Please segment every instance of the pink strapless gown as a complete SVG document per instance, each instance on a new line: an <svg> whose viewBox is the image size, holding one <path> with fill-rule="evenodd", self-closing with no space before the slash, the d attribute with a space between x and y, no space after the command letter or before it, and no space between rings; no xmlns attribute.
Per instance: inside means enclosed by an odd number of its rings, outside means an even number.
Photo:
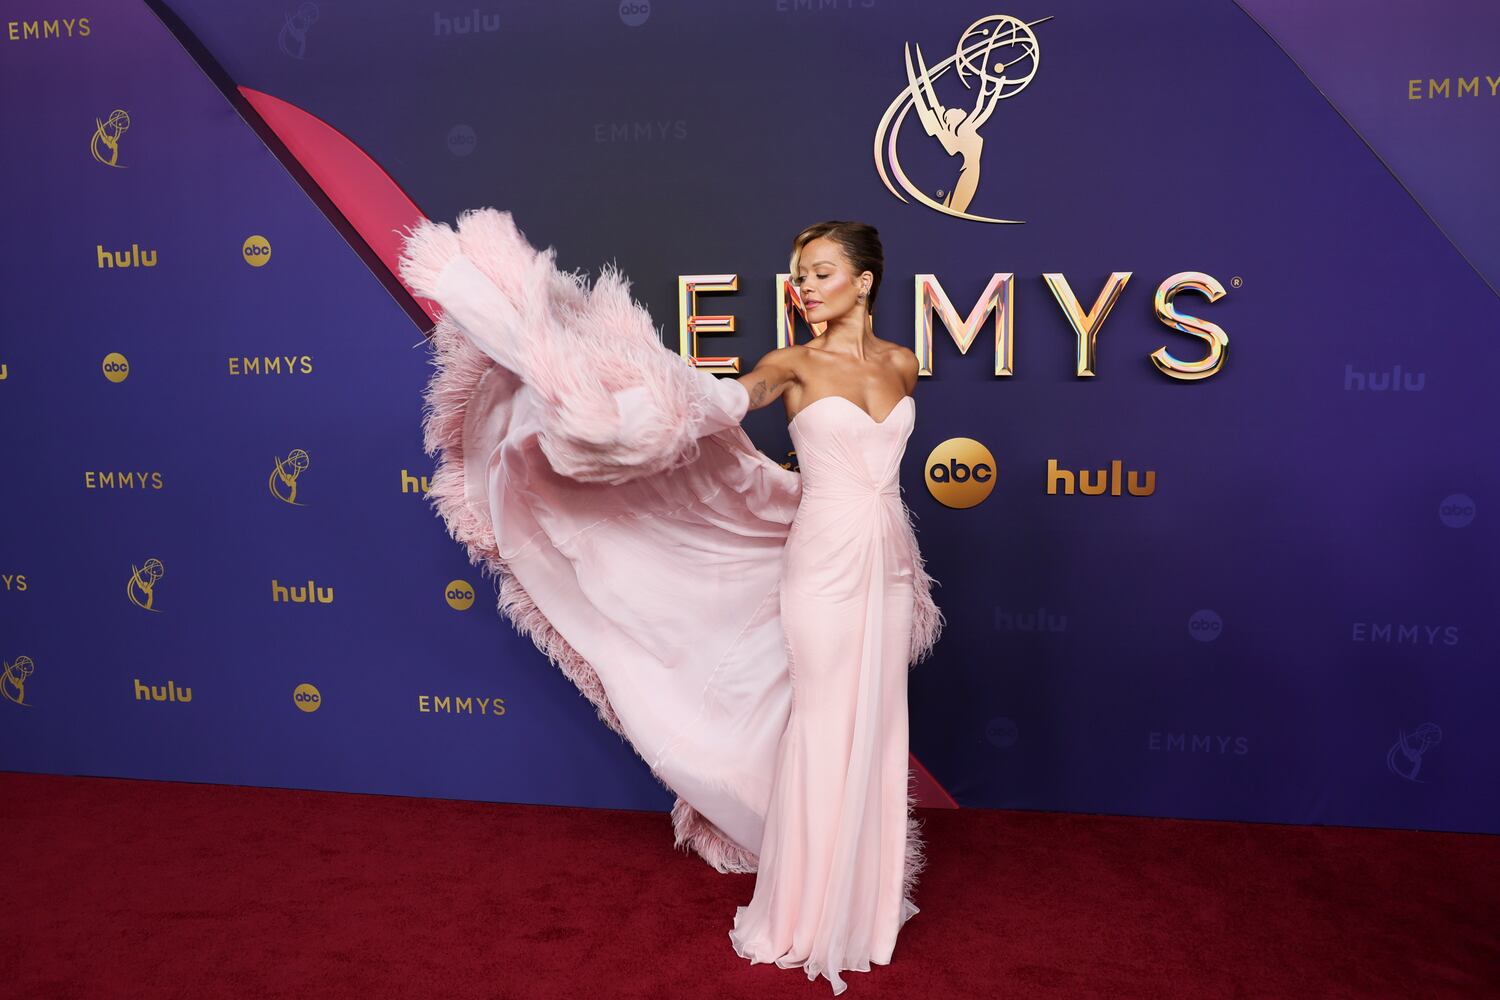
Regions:
<svg viewBox="0 0 1500 1000"><path fill-rule="evenodd" d="M930 655L944 624L896 478L916 406L905 397L881 423L843 396L816 399L791 424L802 472L787 471L759 450L740 425L750 401L743 384L690 367L663 346L653 318L631 298L625 276L607 267L593 286L555 266L554 251L532 247L507 213L485 207L460 214L457 229L423 220L407 238L400 273L411 290L443 307L432 335L435 373L424 396L424 444L439 460L428 497L472 562L498 583L497 608L558 666L676 797L671 816L675 842L723 872L759 873L754 898L736 914L732 944L746 957L827 975L837 993L845 987L838 973L888 961L926 859L908 788L906 669Z"/></svg>
<svg viewBox="0 0 1500 1000"><path fill-rule="evenodd" d="M908 395L880 422L843 396L820 397L797 414L789 428L801 468L803 495L785 544L780 603L792 692L791 716L781 739L753 899L737 910L730 937L737 953L753 962L804 968L809 979L828 977L836 996L847 989L841 971L869 971L871 964L889 964L900 927L919 910L905 893L909 828L907 676L914 603L914 565L906 539L899 481L900 463L914 425L915 401Z"/></svg>

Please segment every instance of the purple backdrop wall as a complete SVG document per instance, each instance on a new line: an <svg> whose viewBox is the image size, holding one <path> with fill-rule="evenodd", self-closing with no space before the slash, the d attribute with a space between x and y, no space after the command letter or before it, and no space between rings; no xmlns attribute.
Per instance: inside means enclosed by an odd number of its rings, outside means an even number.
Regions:
<svg viewBox="0 0 1500 1000"><path fill-rule="evenodd" d="M435 219L481 204L506 208L569 268L617 260L666 331L675 331L677 274L738 272L742 291L709 300L739 324L704 350L753 360L774 345L773 284L796 230L823 217L859 217L880 226L888 259L877 332L913 343L913 275L933 272L964 314L996 271L1015 274L1015 374L997 377L990 332L965 355L940 327L902 479L950 627L936 656L912 674L913 751L963 805L1500 832L1494 623L1496 422L1491 418L1500 268L1496 77L1475 39L1495 37L1500 11L1478 3L1438 3L1420 29L1344 0L1313 16L1283 1L899 5L879 2L378 4L175 2L167 6L230 79L304 107L358 143ZM119 0L54 14L9 6L0 75L1 178L17 223L4 247L0 435L12 472L0 545L0 768L662 809L671 799L559 674L480 599L461 611L447 601L453 581L479 582L421 497L420 392L429 370L420 332L150 8ZM1025 222L990 226L899 201L880 184L871 149L880 115L907 84L902 45L945 59L968 24L996 13L1037 21L1037 75L984 124L983 168L971 211ZM1202 345L1156 320L1151 292L1183 270L1213 275L1228 294L1177 300L1230 338L1223 370L1192 383L1165 377L1147 358L1159 346L1191 359ZM1095 377L1074 375L1074 336L1041 276L1062 271L1086 307L1115 270L1133 274L1099 336ZM998 463L994 492L967 510L941 505L925 484L958 437L981 441ZM1151 496L1051 494L1046 470L1110 467L1155 473ZM932 197L957 169L912 119L900 135L902 163ZM787 457L783 416L755 412L746 425L769 455ZM308 456L293 506L272 471L297 448ZM276 600L277 587L312 582L333 600L308 606ZM949 74L937 88L952 107L975 99Z"/></svg>

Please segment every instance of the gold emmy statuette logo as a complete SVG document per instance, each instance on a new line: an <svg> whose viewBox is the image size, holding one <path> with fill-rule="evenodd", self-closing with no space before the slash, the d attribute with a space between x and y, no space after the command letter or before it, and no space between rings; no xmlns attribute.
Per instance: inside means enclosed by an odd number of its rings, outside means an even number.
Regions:
<svg viewBox="0 0 1500 1000"><path fill-rule="evenodd" d="M90 148L93 158L105 166L124 168L124 164L117 163L119 139L130 126L130 118L128 113L121 109L115 109L104 122L96 118L96 128L90 142Z"/></svg>
<svg viewBox="0 0 1500 1000"><path fill-rule="evenodd" d="M242 248L243 259L248 264L254 267L260 267L269 262L271 255L271 248L267 239L259 235L250 235L244 242Z"/></svg>
<svg viewBox="0 0 1500 1000"><path fill-rule="evenodd" d="M164 573L164 567L160 559L150 558L139 569L132 564L132 574L127 584L127 596L132 603L145 610L156 612L161 610L154 607L154 587Z"/></svg>
<svg viewBox="0 0 1500 1000"><path fill-rule="evenodd" d="M464 611L468 610L473 606L476 596L474 586L463 580L453 580L445 588L445 598L450 607L456 610Z"/></svg>
<svg viewBox="0 0 1500 1000"><path fill-rule="evenodd" d="M974 507L988 498L993 490L998 470L996 461L987 447L972 438L958 437L941 442L929 455L926 464L925 480L930 493L938 502L950 508L961 509Z"/></svg>
<svg viewBox="0 0 1500 1000"><path fill-rule="evenodd" d="M129 374L129 362L121 353L113 352L104 357L102 364L102 370L104 377L113 383L120 383L127 379Z"/></svg>
<svg viewBox="0 0 1500 1000"><path fill-rule="evenodd" d="M908 85L884 112L874 136L874 157L877 170L888 191L906 203L902 191L933 210L958 218L988 223L1018 223L1025 220L992 218L967 212L978 185L984 139L978 132L992 114L998 101L1020 94L1035 76L1039 62L1039 46L1032 28L1051 16L1028 23L1007 15L991 15L975 21L961 34L954 55L928 68L917 45L913 62L912 42L905 46L905 63ZM913 183L899 162L898 147L903 122L913 108L929 137L936 138L948 155L961 157L959 174L946 191L938 190L941 203L932 199ZM938 99L933 83L953 68L965 89L973 89L972 77L980 84L971 109L945 107ZM893 173L901 191L891 182Z"/></svg>
<svg viewBox="0 0 1500 1000"><path fill-rule="evenodd" d="M303 683L296 686L293 696L294 703L298 709L305 713L312 713L317 711L321 704L321 695L318 688L309 683Z"/></svg>
<svg viewBox="0 0 1500 1000"><path fill-rule="evenodd" d="M32 707L25 699L25 683L34 672L34 661L28 656L20 656L13 662L4 663L4 672L0 679L0 694L13 703L25 707Z"/></svg>
<svg viewBox="0 0 1500 1000"><path fill-rule="evenodd" d="M298 478L309 466L311 460L304 449L294 449L285 459L275 459L275 464L268 482L270 492L278 499L291 505L304 505L297 500Z"/></svg>

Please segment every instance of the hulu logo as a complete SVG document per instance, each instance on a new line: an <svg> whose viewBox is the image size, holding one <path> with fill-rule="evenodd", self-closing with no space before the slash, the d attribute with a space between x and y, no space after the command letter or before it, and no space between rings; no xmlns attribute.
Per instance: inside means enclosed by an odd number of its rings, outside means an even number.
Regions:
<svg viewBox="0 0 1500 1000"><path fill-rule="evenodd" d="M132 242L131 249L123 251L108 251L101 245L96 245L98 268L103 269L149 267L154 267L157 263L157 250L143 250L136 244Z"/></svg>
<svg viewBox="0 0 1500 1000"><path fill-rule="evenodd" d="M188 687L177 687L174 682L169 680L165 686L149 685L144 684L138 679L134 679L134 691L136 700L141 701L168 702L180 702L184 703L192 701L192 689Z"/></svg>
<svg viewBox="0 0 1500 1000"><path fill-rule="evenodd" d="M1121 460L1113 460L1109 469L1071 471L1059 468L1056 459L1049 459L1047 469L1047 493L1052 496L1060 492L1066 495L1072 495L1076 492L1085 495L1122 495L1122 487L1132 496L1147 496L1154 493L1156 487L1155 470L1146 470L1143 475L1133 470L1123 470Z"/></svg>
<svg viewBox="0 0 1500 1000"><path fill-rule="evenodd" d="M330 604L334 602L334 590L333 586L317 587L312 579L307 580L306 586L286 586L273 579L272 581L273 603Z"/></svg>
<svg viewBox="0 0 1500 1000"><path fill-rule="evenodd" d="M499 13L482 13L477 9L472 9L469 13L446 16L434 11L434 37L477 33L481 31L488 32L500 31L501 18Z"/></svg>

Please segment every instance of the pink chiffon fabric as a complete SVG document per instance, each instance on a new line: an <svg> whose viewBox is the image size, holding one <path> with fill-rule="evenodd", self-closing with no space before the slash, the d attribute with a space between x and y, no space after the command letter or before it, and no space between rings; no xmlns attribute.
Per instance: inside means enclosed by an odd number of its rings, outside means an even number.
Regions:
<svg viewBox="0 0 1500 1000"><path fill-rule="evenodd" d="M731 942L742 957L829 978L835 996L847 989L841 971L869 971L871 963L889 964L900 927L918 910L907 894L907 849L916 832L909 828L907 670L913 619L915 563L902 526L907 517L900 500L899 465L914 424L915 401L908 395L880 422L845 397L828 395L805 406L789 426L803 478L802 499L787 540L780 599L792 689L792 712L781 742L755 889L750 905L737 908Z"/></svg>
<svg viewBox="0 0 1500 1000"><path fill-rule="evenodd" d="M441 305L423 422L427 452L439 458L428 497L470 559L497 582L499 611L555 663L676 797L672 813L675 841L723 872L758 872L752 901L736 912L731 942L742 956L827 976L837 994L846 987L838 973L889 962L898 928L917 910L910 900L925 857L909 791L906 668L930 655L943 625L896 477L916 407L908 396L881 422L842 396L815 400L790 425L802 471L786 470L760 452L739 425L750 404L742 384L692 368L663 346L650 315L629 297L629 280L608 265L591 285L527 243L509 213L487 208L464 212L455 228L423 220L406 237L400 275L412 291Z"/></svg>

